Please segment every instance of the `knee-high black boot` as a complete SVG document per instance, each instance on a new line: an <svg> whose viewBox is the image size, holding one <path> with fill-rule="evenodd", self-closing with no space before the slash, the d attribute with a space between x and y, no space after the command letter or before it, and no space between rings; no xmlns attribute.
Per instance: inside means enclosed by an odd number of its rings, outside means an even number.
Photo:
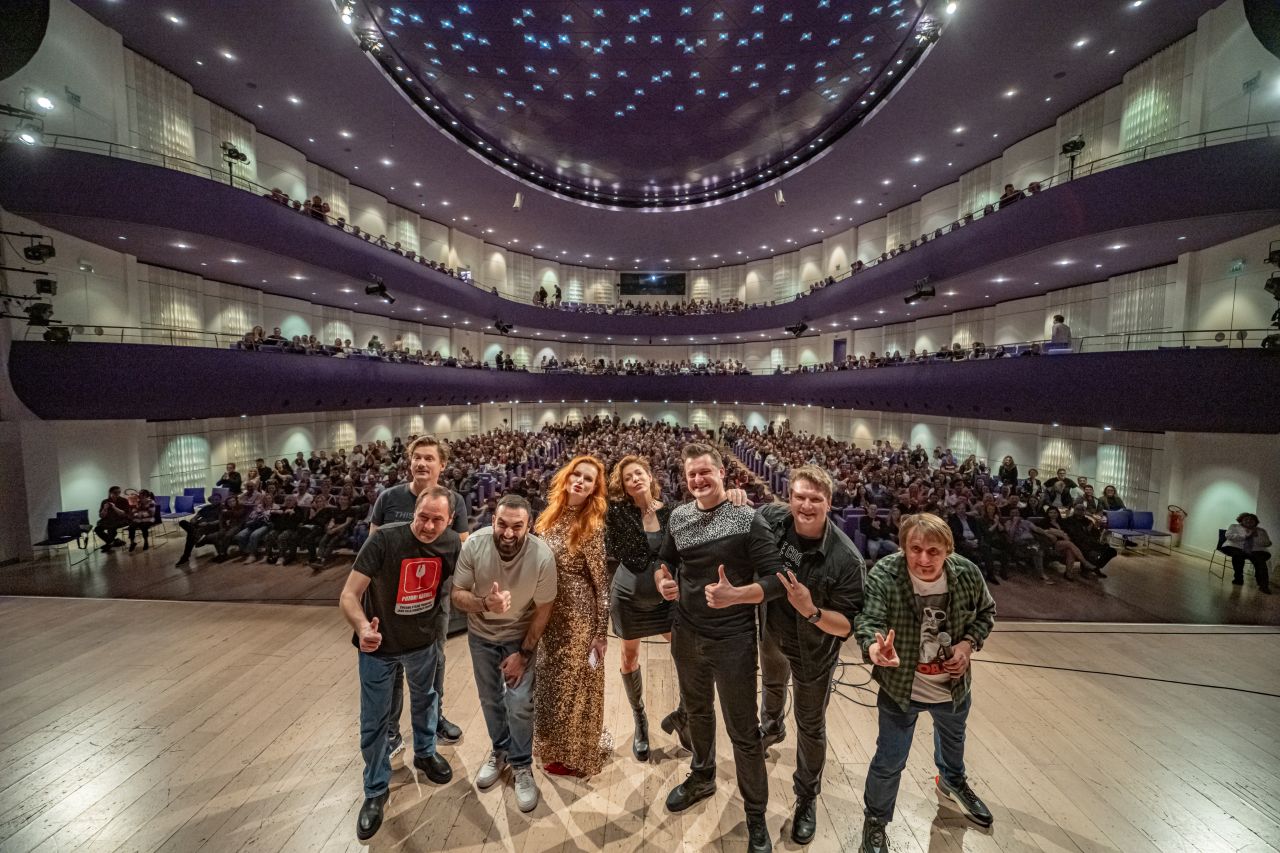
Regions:
<svg viewBox="0 0 1280 853"><path fill-rule="evenodd" d="M643 698L643 682L641 672L638 668L633 672L621 674L624 688L634 716L635 728L632 746L633 754L637 760L643 762L648 761L650 753L647 716L645 710Z"/></svg>

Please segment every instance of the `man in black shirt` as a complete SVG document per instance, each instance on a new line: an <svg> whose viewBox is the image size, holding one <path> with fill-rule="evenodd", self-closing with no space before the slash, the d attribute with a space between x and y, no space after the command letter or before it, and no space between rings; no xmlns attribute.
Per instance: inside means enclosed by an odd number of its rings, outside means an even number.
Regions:
<svg viewBox="0 0 1280 853"><path fill-rule="evenodd" d="M102 553L109 553L114 547L125 545L124 541L118 538L118 530L129 525L131 509L119 486L113 486L109 488L108 497L100 502L99 521L93 530L103 543Z"/></svg>
<svg viewBox="0 0 1280 853"><path fill-rule="evenodd" d="M340 608L355 632L352 639L359 650L358 667L361 688L360 741L364 764L364 802L357 819L357 838L367 840L379 830L389 792L391 752L388 737L393 712L393 688L402 669L410 684L411 723L414 739L414 766L436 784L447 784L452 778L451 766L436 750L436 727L440 702L434 686L438 663L437 641L445 615L440 599L448 593L447 582L454 570L462 544L457 534L451 530L450 491L435 486L419 495L412 522L385 526L371 535L358 555L340 597Z"/></svg>
<svg viewBox="0 0 1280 853"><path fill-rule="evenodd" d="M377 496L370 519L370 535L385 523L407 521L412 518L417 499L426 491L439 485L440 474L447 462L447 448L432 436L419 436L406 447L409 463L410 482L396 485L386 489ZM440 713L438 717L438 737L441 742L451 744L459 740L463 733L460 727L445 718L443 711L444 669L444 643L448 628L450 603L447 596L442 603L445 613L441 626L437 652L440 663L437 672L435 688L440 698ZM451 528L465 541L469 525L467 500L460 494L450 491ZM394 711L390 733L393 754L404 747L398 724L403 701L403 681L397 677L396 681Z"/></svg>
<svg viewBox="0 0 1280 853"><path fill-rule="evenodd" d="M242 475L236 470L236 466L234 462L226 464L226 470L222 478L217 481L216 486L228 489L230 494L240 494L242 487Z"/></svg>
<svg viewBox="0 0 1280 853"><path fill-rule="evenodd" d="M664 728L684 728L693 753L689 777L668 794L667 809L677 813L712 795L715 789L715 696L719 693L721 712L734 749L737 782L745 804L751 853L767 853L773 849L764 817L769 793L756 705L757 659L756 604L787 595L776 574L784 567L768 525L749 508L736 506L727 500L724 484L725 471L720 453L710 445L693 443L682 449L686 484L696 501L677 507L671 514L667 537L660 552L662 563L654 576L665 599L677 601L671 651L676 666L684 718L664 720Z"/></svg>
<svg viewBox="0 0 1280 853"><path fill-rule="evenodd" d="M832 483L828 475L814 465L791 470L789 504L771 504L758 510L773 532L787 570L779 579L787 589L787 599L773 599L765 606L765 623L760 652L764 697L760 720L764 748L786 736L783 721L787 679L791 677L797 730L797 767L792 779L796 798L791 835L796 844L809 844L816 831L815 800L820 790L826 747L825 719L832 677L842 643L850 636L862 602L864 561L851 540L828 519Z"/></svg>
<svg viewBox="0 0 1280 853"><path fill-rule="evenodd" d="M215 535L220 531L220 518L222 507L222 493L215 492L210 495L209 502L205 504L189 519L180 520L179 526L186 534L183 553L175 563L175 567L181 567L191 559L193 550L206 536Z"/></svg>

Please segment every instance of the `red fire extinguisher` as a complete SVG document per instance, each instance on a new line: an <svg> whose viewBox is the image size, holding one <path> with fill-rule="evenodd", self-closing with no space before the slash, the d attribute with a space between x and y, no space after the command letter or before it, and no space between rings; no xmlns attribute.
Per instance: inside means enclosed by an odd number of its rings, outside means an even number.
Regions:
<svg viewBox="0 0 1280 853"><path fill-rule="evenodd" d="M1173 547L1180 547L1182 539L1182 534L1184 526L1184 521L1187 516L1186 511L1175 505L1168 505L1168 529L1171 534L1171 543Z"/></svg>

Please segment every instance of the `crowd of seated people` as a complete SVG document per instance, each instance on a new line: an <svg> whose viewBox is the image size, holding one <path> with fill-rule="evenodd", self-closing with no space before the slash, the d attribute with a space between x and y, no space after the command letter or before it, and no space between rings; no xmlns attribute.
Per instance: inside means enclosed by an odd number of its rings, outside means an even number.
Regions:
<svg viewBox="0 0 1280 853"><path fill-rule="evenodd" d="M291 199L288 194L277 188L273 188L270 192L264 193L263 197L308 216L331 225L373 244L403 256L414 262L462 281L471 282L471 275L469 270L454 268L430 259L402 246L400 241L389 242L384 234L376 235L353 224L349 224L344 217L330 217L330 206L318 195L302 201Z"/></svg>
<svg viewBox="0 0 1280 853"><path fill-rule="evenodd" d="M178 524L186 537L176 567L195 566L197 556L208 556L214 564L229 561L285 565L304 559L313 570L324 570L342 551L354 556L368 536L374 503L382 490L411 479L403 441L397 436L390 445L383 440L334 451L316 450L269 462L259 457L242 473L229 462L206 502ZM705 439L703 431L641 421L624 424L616 418L594 418L574 425L548 425L535 432L492 430L449 443L449 456L438 483L469 498L472 530L484 525L498 498L509 492L524 495L538 512L545 506L544 495L559 464L576 453L592 453L613 462L629 453L641 453L652 460L655 473L668 495L687 498L678 452L685 442ZM103 501L97 531L107 553L123 544L116 535L121 529L143 534L144 550L149 547L148 532L160 519L149 491L124 495L117 486ZM773 499L761 480L735 460L729 480L760 502ZM492 494L482 495L478 486L488 477L498 485Z"/></svg>
<svg viewBox="0 0 1280 853"><path fill-rule="evenodd" d="M1041 356L1043 352L1041 343L1037 341L1018 345L999 345L990 347L978 341L967 346L957 343L932 353L923 348L919 353L913 348L904 356L898 349L890 353L878 354L874 351L862 356L848 355L843 362L831 361L791 367L778 366L773 369L775 374L821 373L887 367L905 364L932 364L950 362L984 360L1012 357Z"/></svg>
<svg viewBox="0 0 1280 853"><path fill-rule="evenodd" d="M587 359L583 357L572 357L562 361L553 356L543 356L538 369L546 373L564 373L594 375L643 375L666 376L695 375L750 375L751 371L740 361L732 358L701 362L666 360L637 360Z"/></svg>
<svg viewBox="0 0 1280 853"><path fill-rule="evenodd" d="M611 305L592 303L569 303L563 301L560 287L555 285L553 294L541 286L533 298L533 304L552 309L608 315L682 316L727 313L749 310L774 303L751 303L735 298L725 300L696 299L657 303L628 302ZM302 200L293 199L279 188L273 188L262 197L302 214L334 226L363 240L403 256L421 265L463 281L472 282L471 271L447 266L403 247L400 241L388 241L385 234L374 234L346 221L344 217L332 217L329 204L318 195ZM812 283L808 289L797 294L796 299L809 295L942 236L973 221L976 214L968 213L957 222L890 249L868 262L857 261L840 277L830 276ZM1025 191L1007 183L998 201L984 206L982 215L990 215L1012 204L1027 195L1033 195L1041 191L1040 182L1031 182Z"/></svg>
<svg viewBox="0 0 1280 853"><path fill-rule="evenodd" d="M900 516L928 510L949 520L958 551L978 564L992 585L1008 578L1012 569L1022 567L1046 584L1092 576L1105 577L1103 566L1117 553L1106 541L1106 511L1125 508L1114 486L1107 485L1100 496L1084 476L1071 477L1064 468L1045 481L1033 467L1021 478L1015 461L1007 456L994 474L973 453L960 460L950 449L901 446L878 440L869 448L804 432L793 432L785 422L762 431L724 424L722 438L741 453L756 456L770 472L815 463L829 472L834 480L833 509L862 508L858 529L865 538L868 562L897 549L897 521Z"/></svg>
<svg viewBox="0 0 1280 853"><path fill-rule="evenodd" d="M690 316L737 312L762 307L760 303L747 303L735 297L725 300L717 299L664 300L660 302L641 302L629 300L611 305L599 303L567 303L562 300L562 290L555 285L553 295L541 286L532 301L538 306L579 313L597 314L615 316Z"/></svg>

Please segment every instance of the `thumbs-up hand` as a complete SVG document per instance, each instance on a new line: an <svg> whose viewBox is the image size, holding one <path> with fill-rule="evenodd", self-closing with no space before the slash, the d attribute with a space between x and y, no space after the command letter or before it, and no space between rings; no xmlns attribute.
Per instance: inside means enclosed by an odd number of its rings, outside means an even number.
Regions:
<svg viewBox="0 0 1280 853"><path fill-rule="evenodd" d="M502 591L498 582L494 582L489 593L483 599L486 612L489 612L501 614L509 611L511 607L511 595L510 591Z"/></svg>
<svg viewBox="0 0 1280 853"><path fill-rule="evenodd" d="M673 601L677 599L679 592L678 584L672 576L668 568L665 564L660 564L659 568L655 573L655 579L658 592L662 595L665 600Z"/></svg>
<svg viewBox="0 0 1280 853"><path fill-rule="evenodd" d="M714 582L707 585L704 589L708 606L714 609L719 609L731 606L738 603L737 596L737 590L727 578L723 563L718 568L718 579Z"/></svg>
<svg viewBox="0 0 1280 853"><path fill-rule="evenodd" d="M359 633L359 647L361 651L369 653L376 651L380 646L382 638L379 628L379 617L374 617Z"/></svg>
<svg viewBox="0 0 1280 853"><path fill-rule="evenodd" d="M873 664L888 668L897 668L900 664L900 660L893 645L895 633L893 629L890 629L887 637L876 631L875 640L868 649L868 654Z"/></svg>

